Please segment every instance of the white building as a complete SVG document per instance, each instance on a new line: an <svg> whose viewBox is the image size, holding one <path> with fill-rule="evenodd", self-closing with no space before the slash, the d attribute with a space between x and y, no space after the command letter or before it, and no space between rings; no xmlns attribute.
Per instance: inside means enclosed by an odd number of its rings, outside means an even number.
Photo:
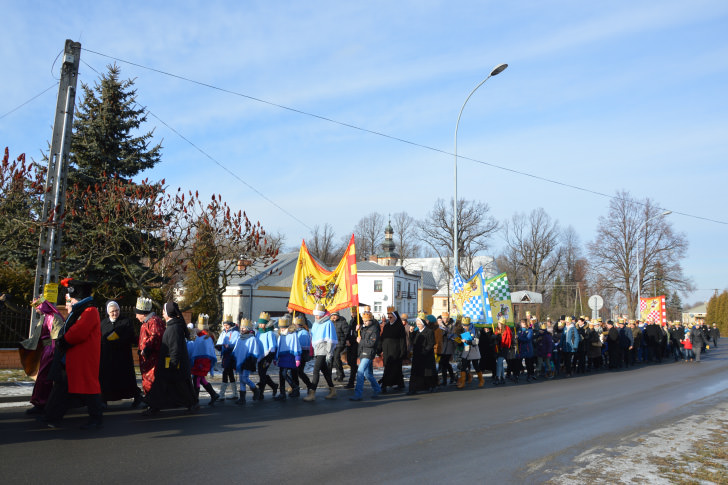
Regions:
<svg viewBox="0 0 728 485"><path fill-rule="evenodd" d="M421 281L421 275L407 272L400 266L392 266L382 265L369 261L362 261L357 263L357 274L359 297L360 304L369 305L374 316L378 318L386 314L387 306L394 306L399 313L406 313L411 316L415 316L418 310L418 297Z"/></svg>

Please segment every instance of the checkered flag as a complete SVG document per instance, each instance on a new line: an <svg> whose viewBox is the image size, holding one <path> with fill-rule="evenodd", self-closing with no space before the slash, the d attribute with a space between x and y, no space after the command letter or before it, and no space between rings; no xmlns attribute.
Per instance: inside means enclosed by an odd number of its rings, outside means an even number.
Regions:
<svg viewBox="0 0 728 485"><path fill-rule="evenodd" d="M492 301L497 301L510 300L510 293L508 279L506 273L502 273L501 275L487 282L486 289Z"/></svg>
<svg viewBox="0 0 728 485"><path fill-rule="evenodd" d="M452 293L455 294L459 293L463 290L465 282L456 267L454 274L452 285Z"/></svg>

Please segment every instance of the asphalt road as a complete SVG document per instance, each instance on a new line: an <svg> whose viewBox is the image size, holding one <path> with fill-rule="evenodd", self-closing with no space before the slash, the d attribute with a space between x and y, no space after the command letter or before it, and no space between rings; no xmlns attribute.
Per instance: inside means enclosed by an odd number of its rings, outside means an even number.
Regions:
<svg viewBox="0 0 728 485"><path fill-rule="evenodd" d="M46 429L24 415L20 407L0 411L0 476L4 483L130 483L167 483L223 481L234 483L296 483L539 483L570 467L572 458L584 449L611 443L626 435L667 425L682 417L699 412L728 397L728 338L701 363L669 363L641 366L628 371L606 372L550 381L477 389L474 382L469 389L417 395L389 394L377 400L349 402L349 391L340 390L337 401L324 401L325 389L320 389L315 404L292 400L282 403L269 400L241 407L227 402L212 409L205 405L198 415L185 415L180 411L166 411L156 418L145 418L128 408L128 403L111 405L102 430L84 431L77 429L85 420L84 412L69 413L62 429Z"/></svg>

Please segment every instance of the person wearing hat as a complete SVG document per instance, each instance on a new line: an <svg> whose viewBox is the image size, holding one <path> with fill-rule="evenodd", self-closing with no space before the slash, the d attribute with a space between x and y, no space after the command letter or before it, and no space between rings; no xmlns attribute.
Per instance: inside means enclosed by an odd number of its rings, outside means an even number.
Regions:
<svg viewBox="0 0 728 485"><path fill-rule="evenodd" d="M359 364L356 374L356 383L354 396L349 399L352 401L361 401L363 396L363 388L365 379L368 380L372 388L372 398L376 398L382 390L373 374L372 366L373 361L377 354L380 335L380 330L371 312L367 309L362 316L362 321L358 329L358 337L357 335Z"/></svg>
<svg viewBox="0 0 728 485"><path fill-rule="evenodd" d="M594 371L599 370L602 366L602 343L600 338L601 336L600 328L597 321L590 319L585 338L585 342L588 361L588 369Z"/></svg>
<svg viewBox="0 0 728 485"><path fill-rule="evenodd" d="M554 377L554 372L551 360L551 356L553 349L553 341L552 334L548 332L546 323L542 323L537 330L537 335L534 339L534 351L537 361L537 366L543 377L550 379Z"/></svg>
<svg viewBox="0 0 728 485"><path fill-rule="evenodd" d="M253 322L246 318L242 318L240 325L240 334L233 349L233 353L236 369L240 377L240 383L239 398L235 403L239 405L246 405L246 385L252 391L254 402L258 397L258 388L250 378L250 373L257 371L258 360L263 356L263 349L261 343L255 334Z"/></svg>
<svg viewBox="0 0 728 485"><path fill-rule="evenodd" d="M30 402L34 407L25 412L28 414L42 414L43 410L52 390L52 381L48 377L53 358L55 346L55 341L65 322L60 313L54 305L41 296L30 304L43 319L39 322L40 332L31 348L23 342L23 346L28 350L32 350L40 353L38 366Z"/></svg>
<svg viewBox="0 0 728 485"><path fill-rule="evenodd" d="M441 317L441 322L440 326L441 332L439 349L439 371L442 377L441 386L447 386L449 375L451 385L456 382L456 377L451 362L452 357L455 351L454 332L454 328L455 322L450 316L449 312L442 312ZM436 332L436 339L439 337Z"/></svg>
<svg viewBox="0 0 728 485"><path fill-rule="evenodd" d="M284 402L287 398L286 390L286 382L291 386L291 397L297 397L300 395L297 368L301 366L301 349L299 340L295 333L289 330L291 326L291 320L289 315L284 315L278 322L279 333L275 362L279 369L279 384L281 392L273 399Z"/></svg>
<svg viewBox="0 0 728 485"><path fill-rule="evenodd" d="M100 318L98 310L93 306L92 283L84 281L67 278L61 281L61 285L66 287L71 305L70 311L63 327L59 333L54 352L54 359L49 375L53 382L53 388L45 408L45 421L49 427L58 427L67 410L70 399L78 399L85 403L88 409L89 419L82 429L103 428L103 407L99 377L101 342Z"/></svg>
<svg viewBox="0 0 728 485"><path fill-rule="evenodd" d="M306 402L311 402L315 401L315 395L321 372L324 376L330 392L324 397L327 399L336 399L336 390L332 378L331 364L333 360L333 356L334 350L338 342L335 328L325 307L322 303L317 303L313 312L315 319L311 329L311 337L314 354L314 366L312 379L309 387L307 396L302 400Z"/></svg>
<svg viewBox="0 0 728 485"><path fill-rule="evenodd" d="M519 352L518 355L519 361L525 360L527 376L526 380L528 382L534 379L534 365L535 357L533 341L534 337L533 325L523 318L520 323L520 327L517 332L517 336Z"/></svg>
<svg viewBox="0 0 728 485"><path fill-rule="evenodd" d="M463 342L463 349L460 360L459 367L460 374L457 385L458 388L464 388L466 382L471 382L470 370L471 366L476 373L478 378L478 387L483 387L484 383L484 379L479 364L481 356L479 344L478 330L471 322L470 317L462 317L462 327L463 331L460 336Z"/></svg>
<svg viewBox="0 0 728 485"><path fill-rule="evenodd" d="M132 408L137 408L142 401L142 393L137 384L132 348L136 340L135 330L131 321L120 315L120 307L116 301L108 301L106 307L108 317L101 321L101 353L99 378L104 402L115 401L133 398Z"/></svg>
<svg viewBox="0 0 728 485"><path fill-rule="evenodd" d="M232 315L225 315L222 323L223 330L217 340L216 347L220 352L222 363L222 381L219 401L224 402L226 398L226 390L229 382L232 389L233 397L238 395L237 384L235 378L235 363L233 353L233 349L240 333L238 328L233 321Z"/></svg>
<svg viewBox="0 0 728 485"><path fill-rule="evenodd" d="M567 316L565 329L561 337L561 350L563 359L564 367L567 377L571 376L574 369L574 360L573 358L578 348L580 340L580 335L573 323L573 319Z"/></svg>
<svg viewBox="0 0 728 485"><path fill-rule="evenodd" d="M198 316L197 328L193 330L197 337L191 342L190 351L190 358L192 361L192 366L191 373L193 377L193 383L195 390L195 395L199 403L199 394L201 385L207 391L210 396L210 401L208 405L213 406L220 396L214 389L212 385L206 380L206 376L212 371L217 360L214 341L209 331L209 315L200 313Z"/></svg>
<svg viewBox="0 0 728 485"><path fill-rule="evenodd" d="M143 297L138 297L135 307L135 314L138 321L142 324L140 329L138 347L139 361L139 365L142 378L142 388L145 394L150 390L155 377L156 366L159 360L159 353L162 337L166 328L165 324L161 317L157 316L152 309L153 304L151 299Z"/></svg>
<svg viewBox="0 0 728 485"><path fill-rule="evenodd" d="M608 360L608 368L611 370L615 370L620 366L621 360L621 352L619 330L614 324L613 320L607 320L607 330L606 341Z"/></svg>
<svg viewBox="0 0 728 485"><path fill-rule="evenodd" d="M273 330L273 322L270 321L270 316L268 312L262 312L259 317L258 322L258 327L256 335L261 344L262 350L262 355L258 362L257 367L259 379L258 385L257 400L263 400L266 384L273 390L273 398L277 395L279 387L268 374L268 370L274 359L277 348L277 336Z"/></svg>
<svg viewBox="0 0 728 485"><path fill-rule="evenodd" d="M192 382L190 359L186 342L186 335L188 331L184 318L176 302L171 301L164 304L163 309L163 317L166 323L166 328L162 338L162 343L159 354L159 362L157 366L157 375L151 389L145 398L149 408L142 414L148 416L156 415L161 409L185 407L187 413L197 411L199 407Z"/></svg>

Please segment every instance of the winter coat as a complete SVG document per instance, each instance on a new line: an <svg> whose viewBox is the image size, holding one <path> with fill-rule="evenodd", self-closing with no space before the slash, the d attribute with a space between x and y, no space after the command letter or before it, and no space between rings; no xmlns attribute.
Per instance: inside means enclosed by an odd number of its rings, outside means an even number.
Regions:
<svg viewBox="0 0 728 485"><path fill-rule="evenodd" d="M540 330L539 333L538 344L535 349L536 357L547 358L551 355L552 351L553 343L552 335L545 330Z"/></svg>
<svg viewBox="0 0 728 485"><path fill-rule="evenodd" d="M374 359L377 353L380 338L379 327L372 319L368 324L362 324L361 331L361 337L358 346L358 357L361 358Z"/></svg>
<svg viewBox="0 0 728 485"><path fill-rule="evenodd" d="M519 358L530 358L534 357L533 342L533 330L530 328L522 328L518 330L518 336L519 352L518 354Z"/></svg>
<svg viewBox="0 0 728 485"><path fill-rule="evenodd" d="M70 347L66 352L66 369L68 377L68 392L75 394L99 394L101 390L99 380L100 355L101 341L100 318L98 310L94 307L87 306L72 326L65 331L63 337Z"/></svg>
<svg viewBox="0 0 728 485"><path fill-rule="evenodd" d="M572 325L565 328L561 338L561 351L569 353L573 353L577 351L579 344L581 338L575 326Z"/></svg>

